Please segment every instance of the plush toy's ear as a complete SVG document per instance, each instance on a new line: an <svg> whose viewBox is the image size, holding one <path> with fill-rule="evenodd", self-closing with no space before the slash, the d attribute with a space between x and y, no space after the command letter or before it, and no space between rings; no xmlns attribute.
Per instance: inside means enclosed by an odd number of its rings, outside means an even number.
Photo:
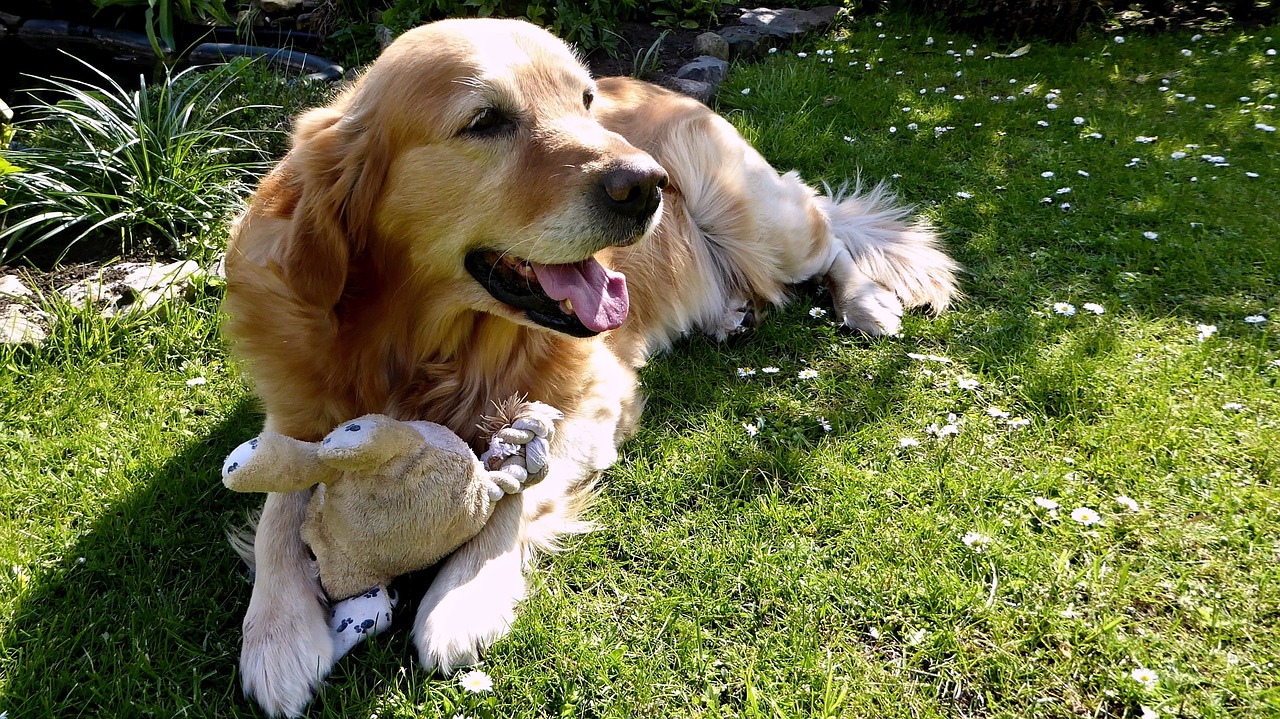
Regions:
<svg viewBox="0 0 1280 719"><path fill-rule="evenodd" d="M341 425L321 441L318 454L320 461L338 470L368 473L376 470L394 459L417 453L425 443L424 436L407 423L398 421L386 416L374 414L364 416Z"/></svg>
<svg viewBox="0 0 1280 719"><path fill-rule="evenodd" d="M222 477L226 487L239 492L292 492L308 488L317 483L327 483L337 477L334 469L317 458L317 444L301 441L272 432L265 432L260 436L242 444L230 453L223 466Z"/></svg>

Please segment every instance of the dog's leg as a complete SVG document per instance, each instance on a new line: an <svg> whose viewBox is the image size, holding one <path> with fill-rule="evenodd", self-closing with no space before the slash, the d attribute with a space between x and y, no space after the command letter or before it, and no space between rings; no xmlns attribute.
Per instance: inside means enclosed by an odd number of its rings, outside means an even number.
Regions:
<svg viewBox="0 0 1280 719"><path fill-rule="evenodd" d="M525 597L524 554L520 540L524 494L515 494L503 498L482 530L446 560L420 604L414 624L414 637L422 666L428 670L438 670L447 674L460 667L476 663L482 651L508 633L515 618L515 606Z"/></svg>
<svg viewBox="0 0 1280 719"><path fill-rule="evenodd" d="M703 324L699 327L703 332L715 339L722 342L755 328L758 323L758 313L753 301L737 297L730 297L726 304L723 313L711 321Z"/></svg>
<svg viewBox="0 0 1280 719"><path fill-rule="evenodd" d="M329 673L334 662L334 642L329 629L327 604L299 533L310 498L310 490L286 494L269 493L257 530L254 543L255 583L243 625L244 642L240 662L243 691L271 716L299 716L313 697L320 683Z"/></svg>

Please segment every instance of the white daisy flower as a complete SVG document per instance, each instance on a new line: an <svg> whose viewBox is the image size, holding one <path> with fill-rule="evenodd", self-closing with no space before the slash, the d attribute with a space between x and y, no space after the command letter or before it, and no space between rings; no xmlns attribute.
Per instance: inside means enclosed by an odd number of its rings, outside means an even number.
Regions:
<svg viewBox="0 0 1280 719"><path fill-rule="evenodd" d="M1140 705L1141 713L1139 719L1159 719L1159 715L1158 712L1148 707Z"/></svg>
<svg viewBox="0 0 1280 719"><path fill-rule="evenodd" d="M938 429L936 434L940 437L959 435L959 429L957 425L952 423L949 423Z"/></svg>
<svg viewBox="0 0 1280 719"><path fill-rule="evenodd" d="M1077 170L1077 174L1082 177L1086 177L1086 178L1090 177L1090 173L1084 170Z"/></svg>
<svg viewBox="0 0 1280 719"><path fill-rule="evenodd" d="M744 378L754 376L756 373L756 369L749 367L739 367L736 371L737 376L740 378Z"/></svg>
<svg viewBox="0 0 1280 719"><path fill-rule="evenodd" d="M492 691L493 683L491 677L481 670L476 669L469 672L459 677L459 681L463 689L471 693L482 693Z"/></svg>
<svg viewBox="0 0 1280 719"><path fill-rule="evenodd" d="M1196 328L1199 342L1203 342L1216 333L1218 328L1214 325L1206 324L1198 324Z"/></svg>
<svg viewBox="0 0 1280 719"><path fill-rule="evenodd" d="M1040 121L1037 121L1037 125L1041 127L1048 127L1050 123L1046 121L1042 120L1038 120Z"/></svg>
<svg viewBox="0 0 1280 719"><path fill-rule="evenodd" d="M815 370L810 368L799 371L797 377L800 379L805 380L817 378L819 373Z"/></svg>
<svg viewBox="0 0 1280 719"><path fill-rule="evenodd" d="M986 408L985 412L990 416L997 419L1006 419L1010 416L1008 412L996 406Z"/></svg>
<svg viewBox="0 0 1280 719"><path fill-rule="evenodd" d="M1056 189L1056 194L1060 195L1072 193L1072 188L1068 187L1064 187Z"/></svg>
<svg viewBox="0 0 1280 719"><path fill-rule="evenodd" d="M752 89L748 87L741 89L741 94L746 95L750 94L751 90Z"/></svg>
<svg viewBox="0 0 1280 719"><path fill-rule="evenodd" d="M1115 497L1116 502L1131 512L1135 512L1139 511L1139 505L1136 500L1124 495L1120 495Z"/></svg>
<svg viewBox="0 0 1280 719"><path fill-rule="evenodd" d="M1267 317L1263 315L1251 315L1243 318L1243 321L1248 324L1256 325L1265 323L1267 321Z"/></svg>
<svg viewBox="0 0 1280 719"><path fill-rule="evenodd" d="M1143 144L1149 144L1154 143L1157 139L1156 137L1148 136L1137 136L1134 141Z"/></svg>
<svg viewBox="0 0 1280 719"><path fill-rule="evenodd" d="M960 389L969 390L976 390L979 386L979 380L972 378L965 377L957 379L957 384Z"/></svg>
<svg viewBox="0 0 1280 719"><path fill-rule="evenodd" d="M1077 116L1073 118L1073 123L1076 125L1083 125L1086 123L1086 119L1081 116Z"/></svg>
<svg viewBox="0 0 1280 719"><path fill-rule="evenodd" d="M1125 37L1123 36L1114 36L1113 41L1117 44L1124 44L1125 42Z"/></svg>
<svg viewBox="0 0 1280 719"><path fill-rule="evenodd" d="M916 447L920 445L919 440L911 437L901 437L898 442L898 447L903 448Z"/></svg>
<svg viewBox="0 0 1280 719"><path fill-rule="evenodd" d="M817 318L824 317L827 313L827 310L818 307L814 307L809 310L808 314L812 317Z"/></svg>
<svg viewBox="0 0 1280 719"><path fill-rule="evenodd" d="M1043 497L1037 497L1032 501L1039 507L1046 510L1051 511L1057 510L1060 506L1059 503L1051 499Z"/></svg>
<svg viewBox="0 0 1280 719"><path fill-rule="evenodd" d="M1013 417L1015 418L1008 419L1006 423L1009 428L1014 429L1019 429L1027 427L1031 424L1031 419L1019 417Z"/></svg>
<svg viewBox="0 0 1280 719"><path fill-rule="evenodd" d="M743 423L744 430L749 437L754 437L758 435L759 429L756 425L747 423Z"/></svg>
<svg viewBox="0 0 1280 719"><path fill-rule="evenodd" d="M1086 303L1082 306L1085 311L1087 311L1097 315L1101 315L1105 313L1105 309L1102 305L1095 303Z"/></svg>
<svg viewBox="0 0 1280 719"><path fill-rule="evenodd" d="M832 425L829 420L822 416L820 416L815 419L822 428L823 428L824 432L830 432L832 429Z"/></svg>
<svg viewBox="0 0 1280 719"><path fill-rule="evenodd" d="M1057 314L1064 316L1074 316L1076 313L1076 307L1070 303L1064 302L1055 302L1053 305L1053 311Z"/></svg>
<svg viewBox="0 0 1280 719"><path fill-rule="evenodd" d="M1190 57L1193 55L1193 51L1189 49L1183 49L1179 52L1184 56L1186 57Z"/></svg>
<svg viewBox="0 0 1280 719"><path fill-rule="evenodd" d="M969 199L973 197L972 193L964 191L960 191L955 193L957 198L964 199Z"/></svg>
<svg viewBox="0 0 1280 719"><path fill-rule="evenodd" d="M1149 240L1155 240L1159 238L1159 234L1153 231L1143 231L1143 237Z"/></svg>
<svg viewBox="0 0 1280 719"><path fill-rule="evenodd" d="M780 368L774 366L765 367L761 368L761 372L765 374L775 374L779 372Z"/></svg>
<svg viewBox="0 0 1280 719"><path fill-rule="evenodd" d="M1171 159L1177 160L1185 158L1187 155L1187 153L1183 151L1175 151L1170 154Z"/></svg>
<svg viewBox="0 0 1280 719"><path fill-rule="evenodd" d="M1043 171L1040 176L1046 179L1053 178L1056 174L1052 171Z"/></svg>
<svg viewBox="0 0 1280 719"><path fill-rule="evenodd" d="M1147 688L1153 688L1158 682L1159 678L1157 673L1153 670L1142 667L1138 667L1131 671L1130 676L1133 680Z"/></svg>
<svg viewBox="0 0 1280 719"><path fill-rule="evenodd" d="M199 377L192 378L186 381L186 386L193 387L207 384L207 379L203 376Z"/></svg>
<svg viewBox="0 0 1280 719"><path fill-rule="evenodd" d="M1227 402L1222 405L1222 410L1227 411L1239 411L1244 409L1244 404L1237 402Z"/></svg>
<svg viewBox="0 0 1280 719"><path fill-rule="evenodd" d="M1072 511L1070 515L1071 519L1083 525L1090 526L1099 523L1101 520L1100 515L1095 511L1086 507L1079 507Z"/></svg>
<svg viewBox="0 0 1280 719"><path fill-rule="evenodd" d="M992 537L976 532L971 531L961 537L962 542L976 553L982 553L986 548L990 544L994 541Z"/></svg>
<svg viewBox="0 0 1280 719"><path fill-rule="evenodd" d="M1092 132L1085 136L1092 139L1103 139L1103 135L1098 132Z"/></svg>

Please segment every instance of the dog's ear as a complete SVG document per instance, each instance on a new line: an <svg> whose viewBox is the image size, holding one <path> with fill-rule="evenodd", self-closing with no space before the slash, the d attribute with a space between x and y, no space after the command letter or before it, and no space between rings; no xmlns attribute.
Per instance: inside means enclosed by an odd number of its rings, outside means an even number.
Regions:
<svg viewBox="0 0 1280 719"><path fill-rule="evenodd" d="M389 156L384 139L358 120L333 107L310 110L297 119L289 161L299 191L290 229L279 260L285 282L304 301L327 308L335 307L342 295L351 259L369 245L372 234L375 205L385 178Z"/></svg>

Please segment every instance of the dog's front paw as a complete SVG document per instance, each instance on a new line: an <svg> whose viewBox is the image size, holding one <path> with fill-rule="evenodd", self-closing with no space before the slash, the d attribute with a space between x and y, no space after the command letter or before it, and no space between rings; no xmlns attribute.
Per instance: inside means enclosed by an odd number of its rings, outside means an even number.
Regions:
<svg viewBox="0 0 1280 719"><path fill-rule="evenodd" d="M299 716L314 696L321 682L329 673L334 663L334 642L325 617L326 610L310 596L302 596L295 602L270 602L264 607L250 606L244 622L244 641L240 662L243 690L246 696L257 702L269 716Z"/></svg>
<svg viewBox="0 0 1280 719"><path fill-rule="evenodd" d="M759 323L759 319L755 305L751 300L731 300L719 316L701 326L703 331L718 341L725 341L755 328Z"/></svg>
<svg viewBox="0 0 1280 719"><path fill-rule="evenodd" d="M563 418L563 413L549 405L539 402L508 402L502 409L502 419L509 421L492 435L488 449L480 457L486 468L495 473L494 480L507 493L519 492L524 486L541 481L546 476L551 441L554 436L555 422Z"/></svg>
<svg viewBox="0 0 1280 719"><path fill-rule="evenodd" d="M513 574L503 574L506 586L488 587L485 581L477 581L450 589L448 579L438 578L422 601L415 621L414 636L420 663L424 669L448 675L458 668L474 665L480 661L481 653L508 633L515 620L515 607L524 594L524 579L518 570Z"/></svg>
<svg viewBox="0 0 1280 719"><path fill-rule="evenodd" d="M903 304L896 295L873 282L867 281L859 285L855 291L837 299L836 308L845 326L859 330L871 336L895 336L900 334L903 310Z"/></svg>

